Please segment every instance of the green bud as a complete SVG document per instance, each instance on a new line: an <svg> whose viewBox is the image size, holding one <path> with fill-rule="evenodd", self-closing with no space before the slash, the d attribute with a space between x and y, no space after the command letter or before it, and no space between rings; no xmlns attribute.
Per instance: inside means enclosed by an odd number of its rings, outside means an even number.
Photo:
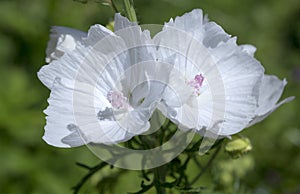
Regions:
<svg viewBox="0 0 300 194"><path fill-rule="evenodd" d="M109 22L106 26L106 28L112 31L113 33L114 31L114 21Z"/></svg>
<svg viewBox="0 0 300 194"><path fill-rule="evenodd" d="M252 146L250 140L248 138L244 137L236 139L228 142L225 146L225 150L231 157L235 159L238 158L252 150Z"/></svg>

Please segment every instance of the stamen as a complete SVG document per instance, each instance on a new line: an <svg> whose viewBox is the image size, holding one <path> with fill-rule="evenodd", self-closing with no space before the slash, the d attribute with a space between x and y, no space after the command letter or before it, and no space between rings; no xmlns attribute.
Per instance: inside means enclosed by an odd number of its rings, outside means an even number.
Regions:
<svg viewBox="0 0 300 194"><path fill-rule="evenodd" d="M111 104L113 108L119 109L124 108L128 108L128 102L126 97L124 97L122 93L117 91L109 91L107 95L107 98L108 100Z"/></svg>
<svg viewBox="0 0 300 194"><path fill-rule="evenodd" d="M193 80L189 81L187 84L195 89L194 94L198 96L200 95L200 89L204 80L204 76L203 78L202 74L199 74L195 76Z"/></svg>

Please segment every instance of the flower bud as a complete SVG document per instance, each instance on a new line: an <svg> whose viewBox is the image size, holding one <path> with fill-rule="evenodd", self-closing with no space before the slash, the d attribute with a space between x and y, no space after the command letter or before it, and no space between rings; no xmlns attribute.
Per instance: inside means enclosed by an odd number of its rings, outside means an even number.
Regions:
<svg viewBox="0 0 300 194"><path fill-rule="evenodd" d="M238 158L252 150L252 146L250 140L248 138L244 137L236 139L235 139L229 142L225 145L225 150L231 157L235 159Z"/></svg>

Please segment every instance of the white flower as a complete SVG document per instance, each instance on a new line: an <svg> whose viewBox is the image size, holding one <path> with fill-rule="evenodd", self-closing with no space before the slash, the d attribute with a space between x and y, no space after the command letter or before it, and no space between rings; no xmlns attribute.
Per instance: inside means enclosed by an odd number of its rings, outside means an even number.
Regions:
<svg viewBox="0 0 300 194"><path fill-rule="evenodd" d="M130 22L125 18L116 13L115 20L115 34L101 25L92 26L86 35L79 38L77 31L66 28L59 28L63 33L71 37L72 41L63 41L55 47L47 48L54 53L59 49L60 55L52 54L51 63L42 67L38 74L39 79L51 90L48 107L45 111L47 122L43 139L49 144L59 147L71 147L91 143L101 143L110 144L128 140L135 135L145 132L149 127L149 119L157 104L161 99L168 77L164 73L170 70L168 66L156 62L156 48L151 43L150 32L142 30L137 24ZM51 46L54 39L50 39ZM62 33L58 33L60 38ZM152 80L160 80L158 82Z"/></svg>
<svg viewBox="0 0 300 194"><path fill-rule="evenodd" d="M192 129L206 136L212 137L232 135L264 119L282 104L291 101L293 97L288 98L277 104L286 84L285 80L281 81L275 76L264 75L264 69L259 62L253 57L256 49L253 45L237 45L236 38L229 35L218 25L204 17L201 10L195 10L165 24L162 31L157 34L151 39L149 31L142 31L137 24L130 22L119 14L115 16L114 33L100 25L92 26L87 33L63 27L54 27L48 44L46 61L51 63L42 67L38 74L39 79L51 90L48 108L44 111L47 115L47 122L43 139L49 144L60 147L71 147L91 143L99 143L110 144L125 141L148 130L149 126L149 120L156 107L183 130L188 130Z"/></svg>
<svg viewBox="0 0 300 194"><path fill-rule="evenodd" d="M244 45L238 46L236 43L236 38L229 35L217 24L209 21L203 17L202 10L193 10L193 11L166 23L162 31L155 36L154 40L163 56L167 57L171 55L176 55L174 66L177 72L180 72L183 77L184 83L175 82L176 78L171 74L170 81L170 88L175 88L180 87L194 89L190 94L178 92L177 97L181 100L181 104L173 102L176 91L172 93L172 89L167 89L162 101L160 108L165 115L179 126L182 130L195 129L202 134L216 136L228 136L237 133L247 127L263 119L267 116L282 104L291 100L293 98L289 98L276 105L285 85L285 81L282 83L273 77L264 76L264 69L261 65L253 56L256 48L251 45Z"/></svg>

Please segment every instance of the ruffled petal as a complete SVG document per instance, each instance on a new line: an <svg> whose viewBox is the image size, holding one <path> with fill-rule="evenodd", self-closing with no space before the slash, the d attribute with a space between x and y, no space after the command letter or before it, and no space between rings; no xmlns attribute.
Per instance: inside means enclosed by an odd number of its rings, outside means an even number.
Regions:
<svg viewBox="0 0 300 194"><path fill-rule="evenodd" d="M62 57L57 60L52 61L50 64L45 65L41 68L37 74L41 82L50 89L53 87L54 81L56 78L67 79L74 79L75 77L81 62L84 59L82 53L78 52L72 52L72 56L67 53L65 53Z"/></svg>
<svg viewBox="0 0 300 194"><path fill-rule="evenodd" d="M270 75L264 75L260 88L259 93L258 109L256 110L256 114L258 115L262 115L269 111L278 101L280 98L283 92L285 85L286 87L287 81L284 79L283 81L279 80L276 76Z"/></svg>
<svg viewBox="0 0 300 194"><path fill-rule="evenodd" d="M55 26L54 25L51 29L50 39L47 46L46 53L46 62L49 63L54 60L57 60L67 52L74 50L78 44L81 45L83 44L82 39L87 36L87 33L77 30L65 27Z"/></svg>
<svg viewBox="0 0 300 194"><path fill-rule="evenodd" d="M130 21L125 17L123 17L120 13L116 13L118 14L115 14L114 21L114 30L117 31L124 29L129 28L133 26L138 26L136 22L132 22Z"/></svg>
<svg viewBox="0 0 300 194"><path fill-rule="evenodd" d="M126 51L126 46L120 37L116 36L109 31L104 30L102 26L96 25L89 30L88 37L83 40L83 41L86 46L79 46L71 52L65 54L58 60L53 61L49 64L42 67L38 73L39 79L50 89L51 89L54 79L58 77L60 78L62 82L66 79L72 80L79 79L85 79L85 82L89 83L92 85L99 79L99 75L101 75L105 68L109 68L106 71L115 72L115 74L113 75L118 75L119 72L116 72L114 68L119 69L125 67L126 64L129 64L126 58L126 53L124 55L124 50ZM114 63L113 67L109 67L110 63Z"/></svg>
<svg viewBox="0 0 300 194"><path fill-rule="evenodd" d="M259 94L258 108L256 110L254 119L249 123L249 127L261 121L271 114L274 111L280 106L285 103L287 103L293 100L295 98L293 97L289 97L285 99L278 103L277 103L280 98L287 83L288 82L284 79L283 81L279 80L276 76L268 75L264 75L264 77L260 87Z"/></svg>
<svg viewBox="0 0 300 194"><path fill-rule="evenodd" d="M47 116L46 117L47 123L46 121L45 132L43 138L48 144L58 147L70 147L70 145L63 143L62 140L65 137L71 134L76 122L73 114L72 93L64 88L61 84L59 79L56 79L53 85L53 88L50 94L48 101L49 105L44 112ZM82 145L83 144L82 140L77 138L73 143L74 144Z"/></svg>
<svg viewBox="0 0 300 194"><path fill-rule="evenodd" d="M177 30L184 31L189 33L193 36L199 41L202 40L203 36L203 13L201 9L194 9L194 10L188 13L187 13L180 17L176 17L175 20L171 19L168 23L165 23L163 30L163 31L168 29L169 28L176 28Z"/></svg>
<svg viewBox="0 0 300 194"><path fill-rule="evenodd" d="M218 25L214 22L209 22L204 24L204 33L203 44L207 47L215 48L219 43L228 41L229 40L231 36L226 33L222 28L222 27Z"/></svg>
<svg viewBox="0 0 300 194"><path fill-rule="evenodd" d="M136 65L139 63L147 61L155 61L156 49L156 48L150 36L150 32L147 30L142 31L141 27L134 22L129 21L126 17L121 16L120 14L116 14L115 17L115 31L114 33L121 38L124 42L126 46L126 47L123 52L127 52L130 57L129 60L130 60L130 64L131 66Z"/></svg>
<svg viewBox="0 0 300 194"><path fill-rule="evenodd" d="M87 37L83 39L84 41L85 46L93 47L94 45L103 39L108 36L112 36L113 34L113 32L101 25L97 24L92 26L91 26L87 34Z"/></svg>
<svg viewBox="0 0 300 194"><path fill-rule="evenodd" d="M218 119L213 115L212 119L216 119L212 126L216 126L216 122L220 122L217 128L210 129L210 131L222 136L226 136L237 133L245 128L250 120L254 116L258 101L259 88L264 70L258 61L249 55L243 52L231 40L225 43L222 43L215 48L210 50L217 68L215 73L211 73L211 80L210 78L210 74L206 75L210 89L203 92L211 92L212 99L214 104L213 111L217 113ZM218 75L221 76L221 82L214 82L214 76Z"/></svg>
<svg viewBox="0 0 300 194"><path fill-rule="evenodd" d="M163 31L168 29L169 28L175 28L178 30L186 32L190 36L191 36L196 40L202 43L207 47L215 48L220 42L225 42L230 39L231 36L226 33L222 28L222 27L218 25L214 22L210 22L207 17L207 16L204 17L201 9L194 9L194 10L179 17L176 17L174 22L172 19L167 23L164 26Z"/></svg>
<svg viewBox="0 0 300 194"><path fill-rule="evenodd" d="M243 44L245 45L240 45L240 48L251 56L253 57L256 51L256 47L252 45L248 44Z"/></svg>

